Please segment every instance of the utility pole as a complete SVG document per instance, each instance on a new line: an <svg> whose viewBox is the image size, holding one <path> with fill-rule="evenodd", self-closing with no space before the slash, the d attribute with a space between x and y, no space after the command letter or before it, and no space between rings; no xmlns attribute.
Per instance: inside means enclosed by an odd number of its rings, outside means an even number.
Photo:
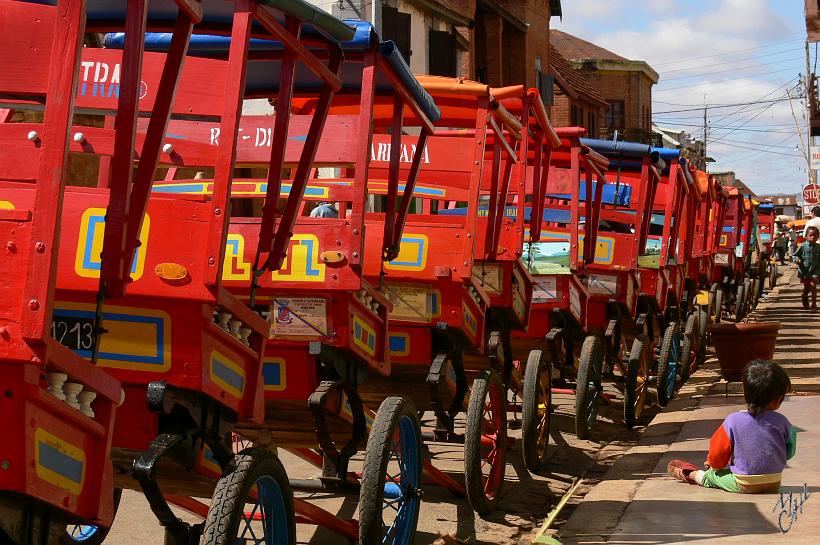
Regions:
<svg viewBox="0 0 820 545"><path fill-rule="evenodd" d="M813 73L811 73L810 58L810 52L808 38L804 41L806 69L805 80L805 89L807 114L806 116L809 121L807 129L807 139L808 145L807 154L808 168L810 176L810 180L812 184L816 184L817 180L817 172L811 169L811 150L815 139L811 135L810 108L810 101L815 99L811 94ZM802 144L802 135L801 142Z"/></svg>

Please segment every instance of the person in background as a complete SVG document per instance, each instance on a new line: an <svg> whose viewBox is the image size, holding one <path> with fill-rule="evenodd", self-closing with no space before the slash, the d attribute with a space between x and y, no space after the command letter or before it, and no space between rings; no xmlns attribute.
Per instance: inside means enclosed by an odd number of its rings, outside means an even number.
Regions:
<svg viewBox="0 0 820 545"><path fill-rule="evenodd" d="M808 296L810 291L812 294L812 300L811 311L817 312L817 284L820 279L820 244L816 243L820 235L820 228L813 226L807 226L806 241L802 243L795 253L793 259L798 263L798 275L803 283L802 303L804 308L809 308Z"/></svg>
<svg viewBox="0 0 820 545"><path fill-rule="evenodd" d="M773 361L755 360L747 364L742 373L743 393L748 409L729 414L711 438L704 471L693 464L680 460L670 460L667 469L670 475L681 481L710 488L717 488L735 493L777 493L780 487L783 469L796 452L796 430L785 416L777 412L792 386L785 370Z"/></svg>
<svg viewBox="0 0 820 545"><path fill-rule="evenodd" d="M813 217L807 221L804 228L802 236L807 239L807 234L809 226L813 226L820 230L820 205L818 206L814 206L811 211Z"/></svg>
<svg viewBox="0 0 820 545"><path fill-rule="evenodd" d="M339 214L337 209L334 207L333 203L327 202L321 202L311 211L309 216L315 218L338 218Z"/></svg>
<svg viewBox="0 0 820 545"><path fill-rule="evenodd" d="M776 232L776 237L774 240L773 245L775 253L780 262L780 265L785 265L785 260L788 248L789 243L786 232L779 228Z"/></svg>
<svg viewBox="0 0 820 545"><path fill-rule="evenodd" d="M788 228L789 250L790 257L793 256L797 249L797 234L793 226Z"/></svg>

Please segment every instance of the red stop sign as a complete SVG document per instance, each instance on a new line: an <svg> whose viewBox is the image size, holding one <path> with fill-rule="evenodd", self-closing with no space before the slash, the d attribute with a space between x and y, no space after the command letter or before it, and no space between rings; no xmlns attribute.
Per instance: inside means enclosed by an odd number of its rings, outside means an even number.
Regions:
<svg viewBox="0 0 820 545"><path fill-rule="evenodd" d="M803 199L806 204L816 204L820 203L820 186L813 184L808 184L803 189Z"/></svg>

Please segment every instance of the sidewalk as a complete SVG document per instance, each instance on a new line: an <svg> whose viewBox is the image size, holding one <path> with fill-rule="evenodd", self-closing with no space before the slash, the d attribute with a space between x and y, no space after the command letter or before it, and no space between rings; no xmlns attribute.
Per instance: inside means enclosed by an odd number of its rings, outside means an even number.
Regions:
<svg viewBox="0 0 820 545"><path fill-rule="evenodd" d="M699 465L705 460L710 436L728 413L745 408L740 383L729 384L728 396L724 396L724 383L720 382L717 361L713 359L689 381L679 394L651 423L640 442L610 469L602 482L589 493L557 535L563 544L626 543L664 544L679 543L816 543L820 534L820 493L809 497L793 518L789 516L788 493L783 506L778 495L736 495L677 482L666 475L666 465L670 459L685 459ZM785 471L782 490L793 492L793 509L805 484L810 495L820 490L820 364L820 315L813 315L800 307L800 289L794 268L789 267L780 279L780 286L762 302L752 317L755 321L781 321L775 358L789 373L795 393L788 397L781 410L798 429L797 453ZM778 518L788 533L781 533Z"/></svg>

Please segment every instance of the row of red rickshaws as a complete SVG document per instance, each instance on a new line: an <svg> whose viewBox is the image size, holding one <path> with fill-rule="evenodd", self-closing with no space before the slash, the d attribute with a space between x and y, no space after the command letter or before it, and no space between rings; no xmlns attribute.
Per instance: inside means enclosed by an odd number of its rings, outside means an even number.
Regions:
<svg viewBox="0 0 820 545"><path fill-rule="evenodd" d="M413 543L425 485L437 485L466 498L478 515L488 514L501 495L510 448L508 412L521 413L523 459L532 472L546 467L553 393L575 395L575 433L590 438L600 403L623 403L623 423L632 428L652 397L665 405L705 357L707 323L744 316L776 276L768 260L774 227L772 210L718 184L674 151L626 142L587 140L583 128L552 126L539 93L522 85L497 88L459 78L413 76L393 43L381 41L369 23L337 19L300 0L0 1L0 231L4 240L0 294L0 409L8 438L0 449L0 543L102 543L113 521L123 488L142 491L171 544L295 544L296 524L318 525L361 544ZM424 444L453 443L464 449L464 477L437 469ZM305 498L314 492L358 496L357 519L332 513ZM281 450L316 466L316 479L289 479ZM200 524L183 521L171 506L202 517Z"/></svg>

